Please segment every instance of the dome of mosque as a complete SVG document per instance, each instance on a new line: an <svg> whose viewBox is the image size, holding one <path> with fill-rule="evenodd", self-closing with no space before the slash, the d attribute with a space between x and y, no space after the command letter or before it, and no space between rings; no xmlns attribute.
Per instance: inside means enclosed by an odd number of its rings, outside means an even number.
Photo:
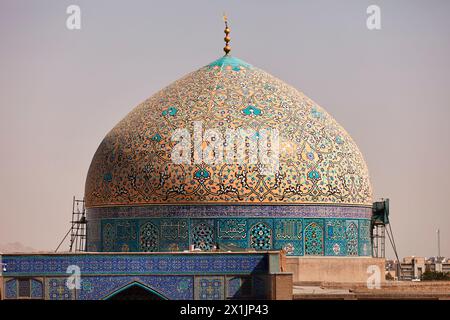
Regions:
<svg viewBox="0 0 450 320"><path fill-rule="evenodd" d="M225 56L185 76L153 95L134 109L110 131L101 143L92 160L86 181L85 196L87 207L136 206L155 204L337 204L372 206L372 196L368 170L362 155L355 143L343 128L319 105L294 88L273 76L235 57ZM265 139L270 155L275 143L278 147L278 159L264 163L259 156L253 161L248 161L251 156L247 153L243 162L225 161L227 151L238 153L240 147L230 147L237 139L228 139L231 133L242 132L246 130L255 134L247 136L243 147L263 140L260 132L278 132L278 140ZM181 161L174 159L174 149L178 147L180 129L186 129L189 135L184 137L182 147L190 150ZM203 159L203 152L215 142L216 149L212 149L214 161ZM263 172L268 164L276 163L273 172ZM207 129L214 129L215 135L206 136ZM196 144L201 149L199 154L195 148ZM200 136L200 146L196 141Z"/></svg>

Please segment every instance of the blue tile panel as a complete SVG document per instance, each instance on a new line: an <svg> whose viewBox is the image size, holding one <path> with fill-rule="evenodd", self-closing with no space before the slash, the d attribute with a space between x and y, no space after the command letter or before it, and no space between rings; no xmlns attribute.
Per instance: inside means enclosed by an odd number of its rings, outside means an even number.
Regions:
<svg viewBox="0 0 450 320"><path fill-rule="evenodd" d="M75 291L68 288L66 284L67 278L65 277L61 277L59 278L46 278L45 283L46 290L46 295L45 300L75 300Z"/></svg>
<svg viewBox="0 0 450 320"><path fill-rule="evenodd" d="M224 300L224 277L220 276L212 276L208 277L195 277L195 300Z"/></svg>
<svg viewBox="0 0 450 320"><path fill-rule="evenodd" d="M10 279L12 280L7 280L5 283L5 298L8 299L16 299L18 295L18 284L16 279Z"/></svg>
<svg viewBox="0 0 450 320"><path fill-rule="evenodd" d="M186 254L181 253L177 254L78 254L44 255L3 255L3 262L8 266L4 276L42 276L46 275L57 276L67 276L66 270L69 266L74 265L79 266L82 276L93 275L164 275L227 274L240 275L264 273L268 272L268 257L266 253L242 254L234 254L194 253Z"/></svg>
<svg viewBox="0 0 450 320"><path fill-rule="evenodd" d="M280 217L303 218L347 218L370 219L372 214L372 206L328 205L257 205L247 204L245 205L162 205L140 206L95 207L86 209L88 220L95 220L109 218L168 218L172 217L181 218L198 218L235 217L242 218L259 217L282 218Z"/></svg>
<svg viewBox="0 0 450 320"><path fill-rule="evenodd" d="M31 298L42 299L43 297L43 285L41 281L40 280L32 279L31 280Z"/></svg>
<svg viewBox="0 0 450 320"><path fill-rule="evenodd" d="M287 255L298 256L310 255L317 256L371 256L370 225L370 219L342 218L245 218L234 217L226 218L174 218L128 218L103 219L99 221L91 221L91 228L100 230L100 236L94 236L92 242L88 235L88 251L93 249L108 252L126 252L130 251L153 252L173 252L186 250L192 245L196 248L207 252L217 247L225 251L236 251L252 248L258 250L285 250Z"/></svg>

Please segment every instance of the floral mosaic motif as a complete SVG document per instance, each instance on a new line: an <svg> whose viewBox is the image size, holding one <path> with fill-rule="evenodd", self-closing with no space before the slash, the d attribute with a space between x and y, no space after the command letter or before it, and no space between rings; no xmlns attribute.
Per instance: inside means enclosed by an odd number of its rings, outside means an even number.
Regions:
<svg viewBox="0 0 450 320"><path fill-rule="evenodd" d="M253 248L257 250L267 250L271 249L272 239L272 232L269 226L268 226L264 223L258 223L254 225L253 225L251 229L250 230L250 247Z"/></svg>
<svg viewBox="0 0 450 320"><path fill-rule="evenodd" d="M174 116L176 115L178 111L177 108L173 107L169 107L168 109L162 111L162 115L165 116L169 115L170 116Z"/></svg>
<svg viewBox="0 0 450 320"><path fill-rule="evenodd" d="M188 279L184 279L178 282L176 286L176 291L179 293L183 293L189 290L192 283L191 278L186 278Z"/></svg>
<svg viewBox="0 0 450 320"><path fill-rule="evenodd" d="M152 141L160 142L162 138L159 134L155 134L152 138Z"/></svg>
<svg viewBox="0 0 450 320"><path fill-rule="evenodd" d="M146 252L154 252L158 251L159 247L159 233L158 229L153 223L149 222L148 222L141 226L140 233L140 250Z"/></svg>
<svg viewBox="0 0 450 320"><path fill-rule="evenodd" d="M201 300L223 300L224 296L224 277L203 277L201 278L196 278L195 283L196 299Z"/></svg>
<svg viewBox="0 0 450 320"><path fill-rule="evenodd" d="M103 180L108 183L112 181L112 174L110 172L106 172L103 177Z"/></svg>
<svg viewBox="0 0 450 320"><path fill-rule="evenodd" d="M217 222L217 238L220 240L226 240L230 239L235 240L242 240L246 239L247 235L247 219L219 219Z"/></svg>
<svg viewBox="0 0 450 320"><path fill-rule="evenodd" d="M317 118L319 119L323 117L323 112L319 111L317 107L315 107L315 106L311 108L311 113L312 117Z"/></svg>
<svg viewBox="0 0 450 320"><path fill-rule="evenodd" d="M305 247L305 255L323 255L324 250L323 235L323 230L321 226L316 222L312 222L306 227L304 231Z"/></svg>
<svg viewBox="0 0 450 320"><path fill-rule="evenodd" d="M336 136L335 140L337 144L343 144L344 142L341 136L337 135L339 136Z"/></svg>
<svg viewBox="0 0 450 320"><path fill-rule="evenodd" d="M34 298L43 298L43 284L40 280L32 279L31 280L31 297Z"/></svg>
<svg viewBox="0 0 450 320"><path fill-rule="evenodd" d="M115 231L115 229L111 223L108 223L103 226L103 251L113 251L114 247Z"/></svg>
<svg viewBox="0 0 450 320"><path fill-rule="evenodd" d="M74 299L74 297L72 291L67 288L66 283L66 279L65 277L63 278L47 278L46 281L46 293L47 297L45 297L49 300L70 300Z"/></svg>
<svg viewBox="0 0 450 320"><path fill-rule="evenodd" d="M347 245L347 255L350 256L357 256L358 254L358 231L357 226L354 222L350 222L347 227L346 229Z"/></svg>
<svg viewBox="0 0 450 320"><path fill-rule="evenodd" d="M286 243L283 247L283 249L287 256L288 255L292 255L294 254L295 250L294 244L290 243Z"/></svg>
<svg viewBox="0 0 450 320"><path fill-rule="evenodd" d="M302 93L276 78L234 57L224 57L184 77L158 92L134 109L110 131L100 145L93 158L87 177L85 195L87 208L106 206L123 205L182 203L219 203L239 201L249 203L299 203L354 204L372 205L371 190L367 167L357 146L340 125L323 109ZM186 128L192 130L192 121L202 121L204 128L216 128L224 135L227 129L252 128L257 129L279 129L281 150L279 171L272 175L262 175L258 172L261 165L220 164L204 165L203 172L194 164L175 165L171 160L172 144L171 137L175 128Z"/></svg>
<svg viewBox="0 0 450 320"><path fill-rule="evenodd" d="M196 248L200 249L204 251L208 251L212 249L214 245L214 235L213 228L205 223L201 223L194 226L192 232L192 242L194 246L194 248Z"/></svg>
<svg viewBox="0 0 450 320"><path fill-rule="evenodd" d="M336 242L333 246L333 252L336 254L334 255L339 255L341 251L340 245L337 243Z"/></svg>
<svg viewBox="0 0 450 320"><path fill-rule="evenodd" d="M17 289L18 283L17 285L17 280L13 279L11 280L6 281L5 286L5 298L8 299L13 299L17 298L17 293L18 295Z"/></svg>
<svg viewBox="0 0 450 320"><path fill-rule="evenodd" d="M251 105L246 108L242 110L245 116L246 115L253 116L251 115L257 116L261 115L261 110L258 108L254 106Z"/></svg>
<svg viewBox="0 0 450 320"><path fill-rule="evenodd" d="M197 170L194 174L194 178L198 180L205 180L209 178L210 177L210 173L205 169L199 169L201 170Z"/></svg>
<svg viewBox="0 0 450 320"><path fill-rule="evenodd" d="M308 172L308 178L311 180L320 180L321 177L319 173L315 170L312 170Z"/></svg>

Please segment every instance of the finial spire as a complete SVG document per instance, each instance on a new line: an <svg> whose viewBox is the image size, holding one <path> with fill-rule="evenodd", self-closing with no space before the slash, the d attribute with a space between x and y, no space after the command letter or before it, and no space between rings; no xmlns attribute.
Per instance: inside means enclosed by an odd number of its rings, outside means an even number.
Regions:
<svg viewBox="0 0 450 320"><path fill-rule="evenodd" d="M223 17L223 19L225 24L225 28L224 32L226 35L224 39L224 40L226 44L224 48L223 49L225 53L225 55L228 55L231 50L231 48L229 45L229 43L231 39L229 36L230 30L228 26L228 22L226 14L224 12Z"/></svg>

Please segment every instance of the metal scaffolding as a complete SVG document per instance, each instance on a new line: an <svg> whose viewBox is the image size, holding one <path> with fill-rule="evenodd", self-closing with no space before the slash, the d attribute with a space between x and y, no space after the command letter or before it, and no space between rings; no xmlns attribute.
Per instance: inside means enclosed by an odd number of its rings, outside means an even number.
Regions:
<svg viewBox="0 0 450 320"><path fill-rule="evenodd" d="M73 197L73 205L71 227L71 237L69 250L77 252L86 250L86 219L85 204L84 200L78 200Z"/></svg>
<svg viewBox="0 0 450 320"><path fill-rule="evenodd" d="M380 258L385 258L385 225L380 223L376 224L374 224L372 228L372 239L373 257Z"/></svg>
<svg viewBox="0 0 450 320"><path fill-rule="evenodd" d="M70 237L69 252L75 252L86 251L86 221L85 200L76 199L74 195L73 199L72 214L71 227L62 240L59 244L55 251L57 252L70 233Z"/></svg>
<svg viewBox="0 0 450 320"><path fill-rule="evenodd" d="M385 245L386 235L387 235L393 250L398 262L399 262L398 254L390 221L389 220L389 199L382 199L382 201L376 202L373 203L371 223L371 233L372 251L372 256L378 258L385 258ZM397 263L397 273L400 280L402 277L400 263Z"/></svg>

